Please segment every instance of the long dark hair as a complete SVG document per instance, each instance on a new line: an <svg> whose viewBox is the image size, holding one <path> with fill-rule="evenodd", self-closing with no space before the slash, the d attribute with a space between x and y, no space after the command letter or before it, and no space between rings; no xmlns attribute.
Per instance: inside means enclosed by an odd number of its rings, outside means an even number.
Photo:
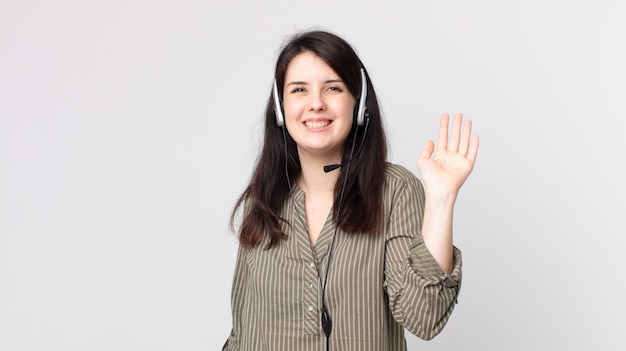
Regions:
<svg viewBox="0 0 626 351"><path fill-rule="evenodd" d="M367 94L366 105L370 116L367 130L354 124L344 144L343 161L349 160L353 139L357 142L356 150L349 168L342 167L334 191L333 217L341 230L351 233L375 235L379 233L383 225L382 209L384 178L387 156L387 143L376 95L366 70ZM233 227L238 208L246 201L246 208L239 232L240 245L244 247L255 247L268 238L266 248L270 248L288 237L281 229L280 222L287 222L280 215L291 188L290 182L298 179L301 174L301 168L296 144L285 128L277 127L273 100L270 96L266 105L263 146L249 184L238 200L231 216L231 226ZM296 34L283 46L278 58L275 71L275 77L281 98L287 68L292 59L304 52L312 52L326 62L341 78L351 93L357 98L361 89L361 76L360 69L364 67L351 45L341 38L328 32L315 30ZM346 182L341 206L337 206L340 200L344 180ZM359 145L366 131L366 135L360 150ZM287 180L287 172L291 178Z"/></svg>

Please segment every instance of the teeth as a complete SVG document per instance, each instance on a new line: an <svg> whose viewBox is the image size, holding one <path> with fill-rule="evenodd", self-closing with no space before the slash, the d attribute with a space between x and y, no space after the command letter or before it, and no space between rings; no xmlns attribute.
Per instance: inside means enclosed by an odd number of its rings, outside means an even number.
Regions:
<svg viewBox="0 0 626 351"><path fill-rule="evenodd" d="M321 128L329 125L330 123L330 121L308 121L304 123L307 128Z"/></svg>

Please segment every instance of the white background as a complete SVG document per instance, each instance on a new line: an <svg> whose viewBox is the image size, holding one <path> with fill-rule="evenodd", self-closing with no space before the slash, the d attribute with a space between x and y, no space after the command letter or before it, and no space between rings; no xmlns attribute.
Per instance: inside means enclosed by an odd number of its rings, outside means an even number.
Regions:
<svg viewBox="0 0 626 351"><path fill-rule="evenodd" d="M0 350L220 350L230 330L230 291L237 244L228 227L230 210L249 178L260 141L261 117L269 95L276 53L286 36L313 27L331 29L354 45L368 69L381 100L391 144L392 161L412 169L425 141L436 136L438 118L443 112L462 112L472 120L482 142L477 165L457 200L454 241L464 252L464 281L458 306L444 332L429 343L407 335L410 350L622 350L626 348L624 225L625 171L626 3L618 0L446 1L300 1L128 0L122 1L0 0Z"/></svg>

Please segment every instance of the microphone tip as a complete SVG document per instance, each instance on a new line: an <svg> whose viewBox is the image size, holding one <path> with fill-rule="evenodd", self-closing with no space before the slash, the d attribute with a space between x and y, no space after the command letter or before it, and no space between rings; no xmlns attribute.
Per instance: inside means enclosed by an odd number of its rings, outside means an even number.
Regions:
<svg viewBox="0 0 626 351"><path fill-rule="evenodd" d="M341 166L338 164L334 164L330 165L327 165L323 167L325 173L327 173L339 168Z"/></svg>

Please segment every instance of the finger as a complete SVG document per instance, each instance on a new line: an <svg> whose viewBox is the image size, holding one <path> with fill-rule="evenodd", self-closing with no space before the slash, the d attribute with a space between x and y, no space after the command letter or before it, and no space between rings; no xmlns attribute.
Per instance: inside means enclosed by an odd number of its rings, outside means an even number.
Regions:
<svg viewBox="0 0 626 351"><path fill-rule="evenodd" d="M433 141L432 140L428 140L424 146L421 153L420 158L425 158L430 159L434 150L434 148L435 146Z"/></svg>
<svg viewBox="0 0 626 351"><path fill-rule="evenodd" d="M461 113L457 113L454 118L453 122L452 131L450 138L448 148L446 148L450 151L454 152L458 152L459 148L459 143L461 130L462 120L463 117Z"/></svg>
<svg viewBox="0 0 626 351"><path fill-rule="evenodd" d="M459 148L459 153L464 156L467 156L470 142L470 138L471 134L472 124L471 120L464 120L463 125L460 143Z"/></svg>
<svg viewBox="0 0 626 351"><path fill-rule="evenodd" d="M447 148L448 135L449 115L444 113L441 117L438 137L437 144L437 148L443 150Z"/></svg>
<svg viewBox="0 0 626 351"><path fill-rule="evenodd" d="M479 145L479 138L476 134L472 139L472 141L471 146L468 152L468 159L474 163L476 159L478 151Z"/></svg>

